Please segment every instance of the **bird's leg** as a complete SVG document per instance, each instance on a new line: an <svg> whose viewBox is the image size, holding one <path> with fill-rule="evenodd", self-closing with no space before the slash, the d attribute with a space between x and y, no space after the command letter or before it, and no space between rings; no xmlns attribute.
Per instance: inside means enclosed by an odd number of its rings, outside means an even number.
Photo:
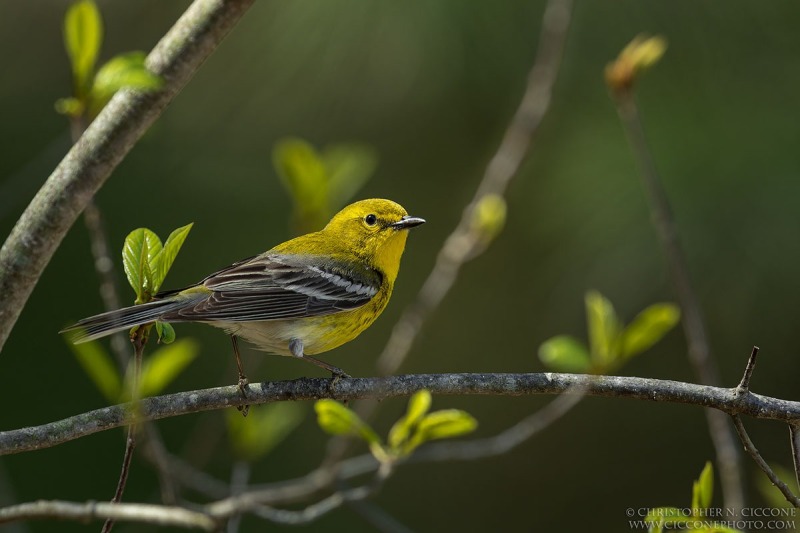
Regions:
<svg viewBox="0 0 800 533"><path fill-rule="evenodd" d="M289 345L289 349L292 355L297 358L306 361L330 372L335 381L342 378L350 378L352 377L341 369L326 362L304 354L303 351L303 341L295 338L290 341Z"/></svg>
<svg viewBox="0 0 800 533"><path fill-rule="evenodd" d="M231 335L232 344L238 370L238 386L243 397L246 399L246 388L249 383L249 381L243 370L243 366L241 360L238 345L238 339L235 335ZM242 412L242 416L246 417L249 411L249 405L242 406L237 406L237 409Z"/></svg>

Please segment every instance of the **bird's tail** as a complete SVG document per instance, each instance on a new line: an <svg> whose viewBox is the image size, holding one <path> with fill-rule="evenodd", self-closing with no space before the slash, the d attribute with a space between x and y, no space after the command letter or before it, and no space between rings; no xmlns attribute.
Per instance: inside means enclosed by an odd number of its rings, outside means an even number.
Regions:
<svg viewBox="0 0 800 533"><path fill-rule="evenodd" d="M97 315L81 320L75 324L64 329L59 333L66 333L70 341L76 344L93 340L140 325L152 322L171 312L179 310L189 304L185 298L166 298Z"/></svg>

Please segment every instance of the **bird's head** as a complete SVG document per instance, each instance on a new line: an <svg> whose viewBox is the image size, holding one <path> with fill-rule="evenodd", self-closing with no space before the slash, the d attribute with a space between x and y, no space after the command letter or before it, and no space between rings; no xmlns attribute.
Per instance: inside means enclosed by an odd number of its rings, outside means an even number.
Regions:
<svg viewBox="0 0 800 533"><path fill-rule="evenodd" d="M425 223L424 219L408 215L407 211L400 205L392 201L383 199L369 199L356 202L347 206L334 216L323 231L346 243L360 256L374 267L380 270L393 281L396 276L409 229Z"/></svg>

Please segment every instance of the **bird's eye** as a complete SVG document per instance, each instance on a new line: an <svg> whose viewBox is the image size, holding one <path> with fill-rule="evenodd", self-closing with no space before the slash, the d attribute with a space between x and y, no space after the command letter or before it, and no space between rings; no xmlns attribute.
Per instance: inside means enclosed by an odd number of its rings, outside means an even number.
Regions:
<svg viewBox="0 0 800 533"><path fill-rule="evenodd" d="M366 224L370 226L372 226L376 224L377 220L377 218L375 214L367 214L364 220Z"/></svg>

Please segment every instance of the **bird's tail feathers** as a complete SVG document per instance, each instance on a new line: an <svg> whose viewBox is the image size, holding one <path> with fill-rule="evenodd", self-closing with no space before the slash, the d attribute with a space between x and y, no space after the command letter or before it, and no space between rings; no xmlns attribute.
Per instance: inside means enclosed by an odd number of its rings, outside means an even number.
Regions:
<svg viewBox="0 0 800 533"><path fill-rule="evenodd" d="M165 299L137 305L97 315L81 320L75 324L64 329L59 333L66 333L70 341L76 344L91 341L111 334L120 331L132 328L136 326L153 322L166 314L183 308L188 302L184 299Z"/></svg>

